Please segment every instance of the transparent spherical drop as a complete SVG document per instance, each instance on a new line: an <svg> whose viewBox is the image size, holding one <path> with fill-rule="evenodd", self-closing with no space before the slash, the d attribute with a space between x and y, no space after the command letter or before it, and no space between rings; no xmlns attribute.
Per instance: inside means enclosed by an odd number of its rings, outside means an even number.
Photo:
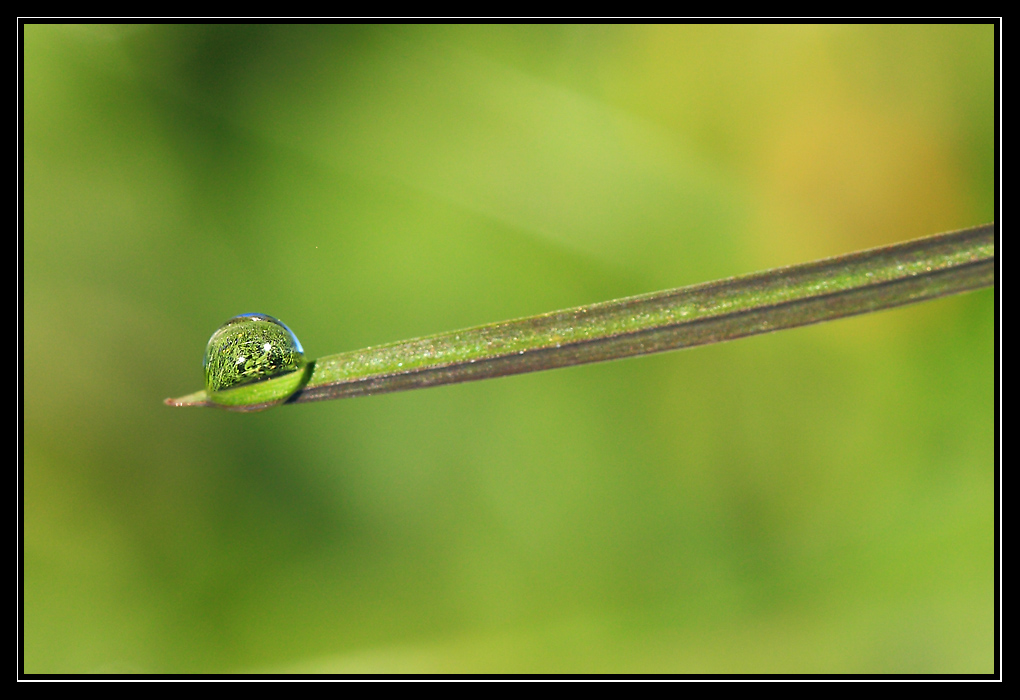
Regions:
<svg viewBox="0 0 1020 700"><path fill-rule="evenodd" d="M204 361L205 382L207 391L214 400L217 392L281 376L302 369L305 365L303 349L295 334L284 324L276 318L264 314L252 313L231 318L213 334L207 345Z"/></svg>

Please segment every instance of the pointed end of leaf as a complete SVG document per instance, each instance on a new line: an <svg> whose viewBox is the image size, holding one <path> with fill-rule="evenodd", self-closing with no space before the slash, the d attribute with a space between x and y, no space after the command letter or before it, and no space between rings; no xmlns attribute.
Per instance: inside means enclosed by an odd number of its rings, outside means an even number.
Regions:
<svg viewBox="0 0 1020 700"><path fill-rule="evenodd" d="M167 398L164 402L166 406L181 407L197 406L200 407L207 407L215 405L208 400L207 393L203 390L178 398Z"/></svg>

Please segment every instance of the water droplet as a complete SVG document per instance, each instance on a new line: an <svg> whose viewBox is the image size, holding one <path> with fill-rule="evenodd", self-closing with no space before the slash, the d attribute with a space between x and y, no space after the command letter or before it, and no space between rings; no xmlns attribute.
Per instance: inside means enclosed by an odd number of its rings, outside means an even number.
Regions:
<svg viewBox="0 0 1020 700"><path fill-rule="evenodd" d="M296 372L305 366L303 348L294 333L278 319L265 314L251 313L231 318L214 333L207 344L203 365L207 392L213 401L217 401L217 395L225 390L252 384ZM288 384L287 395L273 396L269 400L281 401L296 389L297 385Z"/></svg>

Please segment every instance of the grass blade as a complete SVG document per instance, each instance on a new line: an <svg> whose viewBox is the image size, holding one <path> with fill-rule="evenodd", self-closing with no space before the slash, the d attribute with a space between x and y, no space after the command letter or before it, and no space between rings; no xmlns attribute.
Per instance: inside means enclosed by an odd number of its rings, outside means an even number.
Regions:
<svg viewBox="0 0 1020 700"><path fill-rule="evenodd" d="M286 402L299 403L407 390L621 358L713 343L880 310L992 285L994 281L994 223L827 259L711 282L322 357L316 360L307 383ZM168 405L210 405L202 391L179 399L167 399ZM241 411L265 409L266 404L255 403L229 407Z"/></svg>

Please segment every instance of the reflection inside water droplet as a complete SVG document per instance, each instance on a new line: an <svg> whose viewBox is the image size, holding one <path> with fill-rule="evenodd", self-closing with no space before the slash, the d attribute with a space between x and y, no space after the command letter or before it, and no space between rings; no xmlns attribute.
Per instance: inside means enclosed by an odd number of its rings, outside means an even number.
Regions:
<svg viewBox="0 0 1020 700"><path fill-rule="evenodd" d="M207 391L214 401L217 392L294 372L305 366L303 348L294 333L278 319L264 314L253 313L240 315L230 319L214 333L208 342L203 363Z"/></svg>

